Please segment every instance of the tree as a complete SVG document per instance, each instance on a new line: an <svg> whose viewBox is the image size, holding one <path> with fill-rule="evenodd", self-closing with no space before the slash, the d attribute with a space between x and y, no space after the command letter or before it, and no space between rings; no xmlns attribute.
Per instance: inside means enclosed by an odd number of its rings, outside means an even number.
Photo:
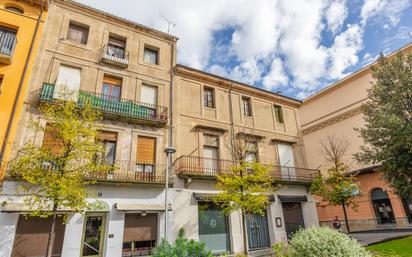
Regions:
<svg viewBox="0 0 412 257"><path fill-rule="evenodd" d="M87 102L79 109L77 102L60 100L52 104L46 104L39 107L44 119L48 122L46 126L37 121L31 121L29 127L36 134L41 132L49 134L48 144L39 147L31 140L25 143L17 152L16 156L11 163L11 175L23 181L21 188L28 196L24 197L24 202L30 209L29 216L48 217L53 216L53 220L47 248L47 256L52 257L52 247L54 243L54 231L57 213L62 210L69 210L75 213L84 212L89 206L86 200L87 193L85 186L93 181L83 179L86 173L101 172L107 171L111 168L99 161L97 157L102 155L103 151L102 145L96 141L97 128L96 123L100 118L101 114L93 110Z"/></svg>
<svg viewBox="0 0 412 257"><path fill-rule="evenodd" d="M356 208L357 206L354 200L359 192L359 186L353 175L347 174L348 168L342 160L348 146L348 142L331 136L328 136L321 144L321 150L322 154L329 164L333 164L328 170L327 175L324 177L320 174L316 177L311 186L310 190L312 194L320 196L325 201L333 205L341 205L343 210L347 232L350 232L346 207Z"/></svg>
<svg viewBox="0 0 412 257"><path fill-rule="evenodd" d="M277 187L269 173L269 168L260 164L255 161L247 161L250 157L251 151L256 151L258 147L258 143L254 137L246 134L239 134L236 136L231 136L226 143L235 161L240 165L235 165L231 168L232 172L231 174L218 175L217 180L216 188L222 191L212 197L213 202L222 208L223 212L227 215L235 211L240 211L242 218L243 241L244 247L244 254L247 254L247 238L246 221L245 217L246 213L251 213L258 214L263 216L270 204L268 196L276 191Z"/></svg>
<svg viewBox="0 0 412 257"><path fill-rule="evenodd" d="M407 197L412 190L412 92L412 54L404 55L401 53L390 59L385 57L381 54L376 66L372 66L372 75L374 79L372 86L368 91L368 101L362 105L362 111L365 122L365 126L358 130L364 142L359 153L355 155L356 159L360 162L366 164L379 164L384 177L401 197Z"/></svg>

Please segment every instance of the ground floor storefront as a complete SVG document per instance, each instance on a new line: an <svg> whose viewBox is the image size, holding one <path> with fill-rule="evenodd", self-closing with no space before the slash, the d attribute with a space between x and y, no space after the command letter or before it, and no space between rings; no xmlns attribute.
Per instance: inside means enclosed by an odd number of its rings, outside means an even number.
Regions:
<svg viewBox="0 0 412 257"><path fill-rule="evenodd" d="M176 236L180 228L184 228L186 237L204 242L209 249L215 254L224 253L238 253L243 251L243 242L242 219L241 215L238 211L226 216L221 208L209 200L211 195L218 193L213 190L207 190L207 186L193 182L188 189L180 189L174 192L174 217L173 232ZM247 239L247 246L250 252L260 252L269 249L274 242L279 241L287 241L289 237L300 228L319 225L316 213L315 202L304 186L288 186L278 192L269 198L271 203L264 216L256 214L248 213L245 216L245 220Z"/></svg>
<svg viewBox="0 0 412 257"><path fill-rule="evenodd" d="M165 236L165 223L164 191L162 187L138 186L92 185L89 190L97 196L89 199L93 207L84 214L75 214L63 209L56 219L54 234L53 257L120 257L151 256L154 248ZM224 214L221 208L209 200L206 196L218 192L214 190L208 190L205 185L194 188L169 189L170 204L168 210L168 239L173 242L182 227L185 231L185 237L203 242L214 254L227 253L237 253L243 251L243 240L242 221L240 213ZM274 195L270 196L270 206L263 216L250 213L245 214L248 249L252 252L265 252L275 241L286 241L297 229L317 225L315 202L305 186L291 186L282 189ZM38 257L46 255L53 217L43 218L31 217L18 196L1 206L0 219L0 257ZM3 189L8 189L8 184Z"/></svg>
<svg viewBox="0 0 412 257"><path fill-rule="evenodd" d="M359 231L386 228L412 227L412 196L405 198L399 197L394 191L383 179L381 173L374 171L366 171L357 173L356 178L360 185L360 194L354 199L357 205L356 209L347 209L349 224L351 231ZM343 225L344 217L342 206L333 206L321 201L317 204L317 208L320 224L324 224L332 226L333 221L337 216Z"/></svg>

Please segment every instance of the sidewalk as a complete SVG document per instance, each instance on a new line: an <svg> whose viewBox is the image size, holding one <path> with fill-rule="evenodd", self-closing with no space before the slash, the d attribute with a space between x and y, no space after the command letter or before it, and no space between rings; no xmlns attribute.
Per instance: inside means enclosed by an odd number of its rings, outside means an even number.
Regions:
<svg viewBox="0 0 412 257"><path fill-rule="evenodd" d="M391 230L389 231L371 231L359 232L351 233L350 235L351 237L356 239L357 240L363 245L367 246L368 245L375 244L381 242L397 239L412 235L412 231L404 231L406 230L400 231Z"/></svg>

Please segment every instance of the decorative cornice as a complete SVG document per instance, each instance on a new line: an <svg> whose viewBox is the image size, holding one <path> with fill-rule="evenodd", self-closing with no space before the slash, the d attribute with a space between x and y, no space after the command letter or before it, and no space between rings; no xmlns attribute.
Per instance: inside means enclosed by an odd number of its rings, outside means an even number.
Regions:
<svg viewBox="0 0 412 257"><path fill-rule="evenodd" d="M332 125L336 123L354 116L361 113L362 111L360 106L357 107L341 114L333 117L321 122L302 130L302 134L305 135L309 134L313 132Z"/></svg>

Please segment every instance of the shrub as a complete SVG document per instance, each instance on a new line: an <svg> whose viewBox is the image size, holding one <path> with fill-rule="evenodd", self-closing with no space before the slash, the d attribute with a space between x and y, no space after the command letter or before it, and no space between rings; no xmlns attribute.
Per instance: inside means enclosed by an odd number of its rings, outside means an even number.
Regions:
<svg viewBox="0 0 412 257"><path fill-rule="evenodd" d="M289 257L328 257L332 256L337 257L372 257L372 255L354 239L345 234L332 229L328 227L312 227L307 229L298 231L293 237L289 244L287 253Z"/></svg>
<svg viewBox="0 0 412 257"><path fill-rule="evenodd" d="M154 249L153 257L213 257L211 251L207 250L204 243L200 243L196 241L184 238L184 230L185 229L181 228L177 239L174 245L172 245L166 240L162 240L160 244Z"/></svg>

